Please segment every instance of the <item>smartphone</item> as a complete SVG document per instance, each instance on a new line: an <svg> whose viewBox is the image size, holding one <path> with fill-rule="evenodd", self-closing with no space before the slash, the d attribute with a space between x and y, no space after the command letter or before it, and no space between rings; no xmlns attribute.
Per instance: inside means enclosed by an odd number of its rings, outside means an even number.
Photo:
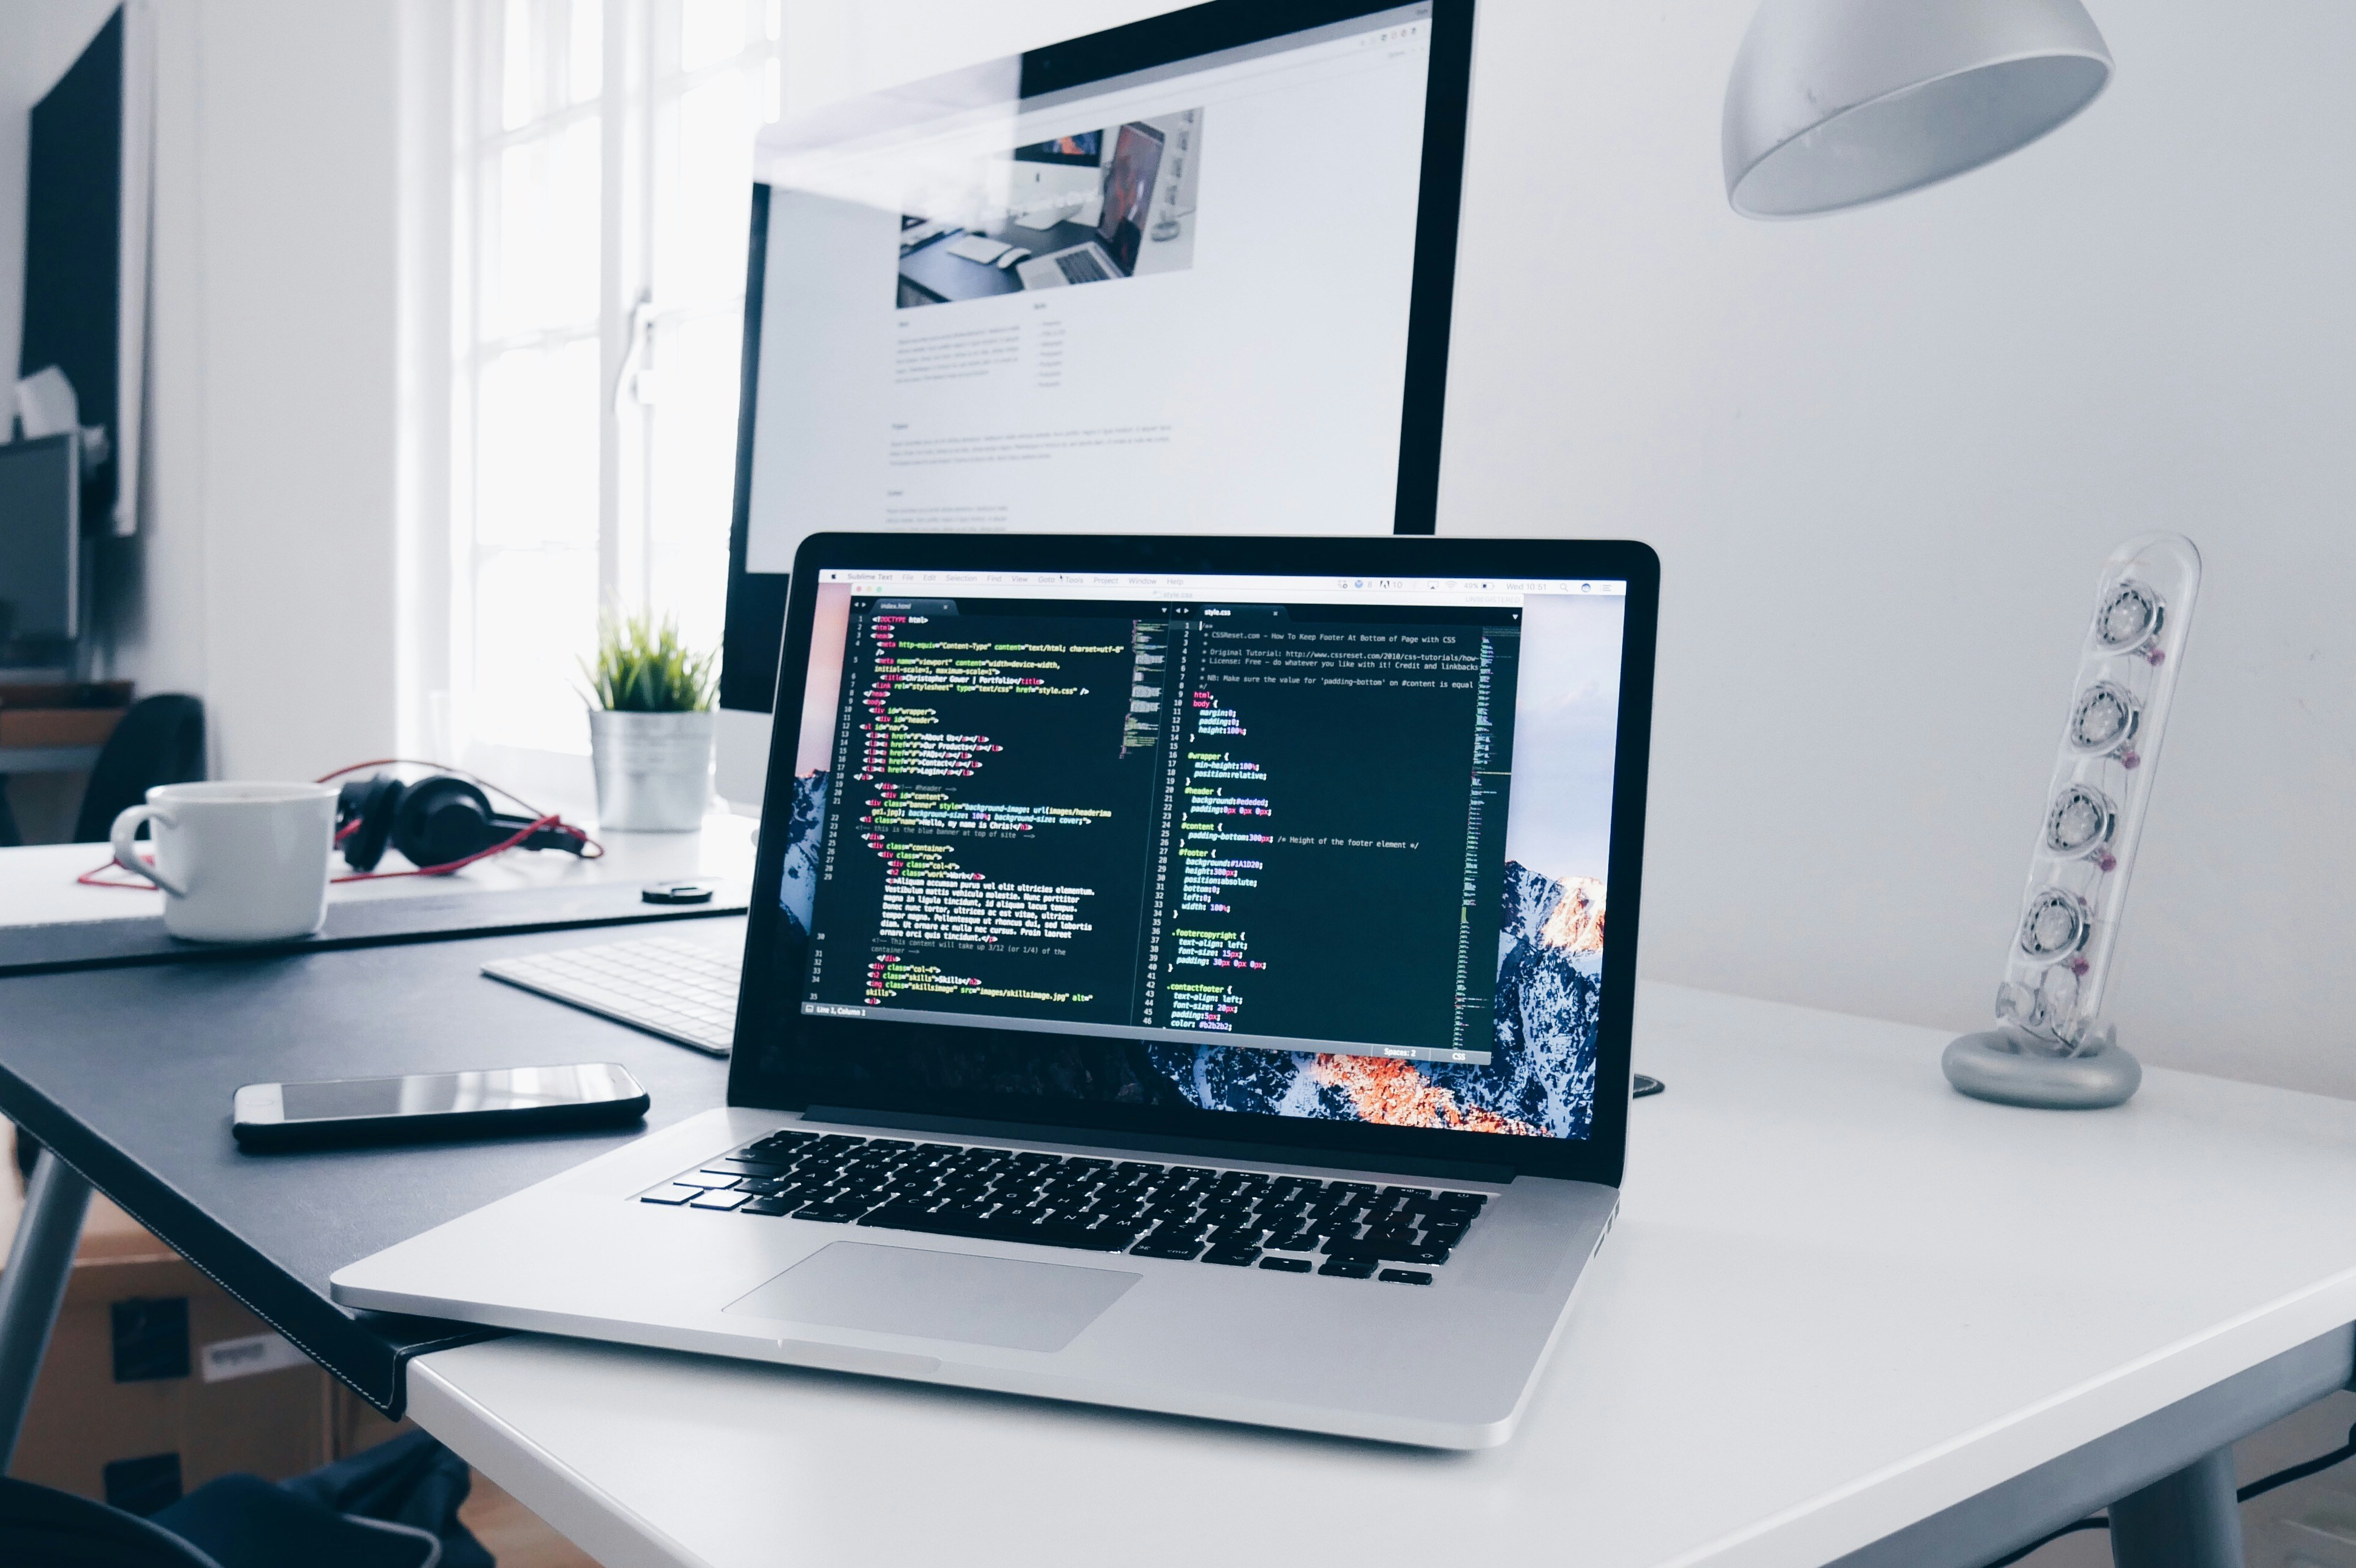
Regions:
<svg viewBox="0 0 2356 1568"><path fill-rule="evenodd" d="M265 1149L509 1135L625 1125L641 1119L650 1104L648 1093L621 1064L605 1062L297 1083L249 1084L235 1091L231 1133L242 1147Z"/></svg>

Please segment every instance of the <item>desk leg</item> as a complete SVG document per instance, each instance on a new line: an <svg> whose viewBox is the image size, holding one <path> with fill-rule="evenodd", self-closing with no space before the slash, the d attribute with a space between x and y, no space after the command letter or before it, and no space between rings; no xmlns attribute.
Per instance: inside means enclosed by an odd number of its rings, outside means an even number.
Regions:
<svg viewBox="0 0 2356 1568"><path fill-rule="evenodd" d="M88 1182L45 1147L39 1154L28 1185L26 1203L0 1285L0 1474L5 1474L13 1456L39 1370L69 1280L91 1190Z"/></svg>
<svg viewBox="0 0 2356 1568"><path fill-rule="evenodd" d="M2227 1445L2110 1505L2111 1543L2115 1568L2244 1568L2244 1552L2233 1451Z"/></svg>

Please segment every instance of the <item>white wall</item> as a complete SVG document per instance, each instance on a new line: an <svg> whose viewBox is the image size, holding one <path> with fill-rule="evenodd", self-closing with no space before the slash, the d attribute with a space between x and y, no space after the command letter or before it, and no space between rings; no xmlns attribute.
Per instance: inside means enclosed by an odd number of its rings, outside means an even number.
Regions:
<svg viewBox="0 0 2356 1568"><path fill-rule="evenodd" d="M217 777L301 777L391 751L395 735L396 179L394 7L391 0L160 0L157 191L152 357L151 490L119 604L116 668L148 689L193 689L206 698Z"/></svg>
<svg viewBox="0 0 2356 1568"><path fill-rule="evenodd" d="M1961 1028L1988 1015L2099 566L2115 541L2153 528L2193 536L2208 566L2111 992L2123 1040L2148 1061L2356 1093L2356 968L2340 958L2356 905L2356 849L2338 821L2356 794L2356 656L2341 600L2355 584L2356 206L2350 203L2356 11L2327 0L2094 2L2119 65L2115 86L2080 121L2004 164L1885 207L1804 223L1758 225L1728 210L1718 164L1718 104L1751 0L1692 0L1676 6L1492 5L1483 14L1468 174L1442 514L1449 531L1626 534L1654 542L1665 564L1644 966L1657 977Z"/></svg>
<svg viewBox="0 0 2356 1568"><path fill-rule="evenodd" d="M1801 224L1757 225L1727 208L1717 156L1720 95L1752 0L1693 0L1669 6L1482 0L1440 518L1446 532L1638 537L1661 550L1665 576L1643 966L1652 976L1961 1029L1983 1023L2000 972L2097 570L2115 541L2153 528L2190 533L2209 567L2111 993L2124 1040L2148 1061L2356 1094L2356 967L2340 955L2356 912L2356 840L2338 821L2356 795L2356 650L2340 602L2356 584L2356 214L2346 161L2356 142L2356 12L2334 0L2091 0L2120 67L2115 87L2079 122L2004 164L1881 208ZM800 101L958 64L1165 6L873 3L796 10Z"/></svg>

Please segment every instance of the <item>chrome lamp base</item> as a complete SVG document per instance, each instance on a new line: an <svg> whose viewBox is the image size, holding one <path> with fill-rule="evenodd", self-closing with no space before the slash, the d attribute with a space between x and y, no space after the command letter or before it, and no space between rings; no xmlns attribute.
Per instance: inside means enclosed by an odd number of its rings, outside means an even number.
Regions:
<svg viewBox="0 0 2356 1568"><path fill-rule="evenodd" d="M2054 1056L2028 1047L2004 1029L1994 1029L1958 1037L1944 1051L1942 1067L1952 1086L1965 1094L1991 1102L2032 1108L2094 1109L2118 1105L2132 1096L2141 1083L2141 1068L2133 1056L2108 1041L2077 1056Z"/></svg>

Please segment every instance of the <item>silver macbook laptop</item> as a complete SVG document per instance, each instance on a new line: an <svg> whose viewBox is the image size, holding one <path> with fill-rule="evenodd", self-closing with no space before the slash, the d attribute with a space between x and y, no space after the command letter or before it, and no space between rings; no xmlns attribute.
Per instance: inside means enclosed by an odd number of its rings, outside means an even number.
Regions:
<svg viewBox="0 0 2356 1568"><path fill-rule="evenodd" d="M1541 541L921 536L813 535L797 555L727 1102L337 1273L333 1294L346 1306L1452 1448L1505 1441L1615 1211L1623 1150L1658 563L1641 544Z"/></svg>
<svg viewBox="0 0 2356 1568"><path fill-rule="evenodd" d="M1162 133L1148 124L1130 123L1120 126L1115 135L1112 155L1102 173L1102 207L1095 239L1019 263L1015 272L1026 290L1034 290L1130 277L1135 270L1157 185L1164 144Z"/></svg>

